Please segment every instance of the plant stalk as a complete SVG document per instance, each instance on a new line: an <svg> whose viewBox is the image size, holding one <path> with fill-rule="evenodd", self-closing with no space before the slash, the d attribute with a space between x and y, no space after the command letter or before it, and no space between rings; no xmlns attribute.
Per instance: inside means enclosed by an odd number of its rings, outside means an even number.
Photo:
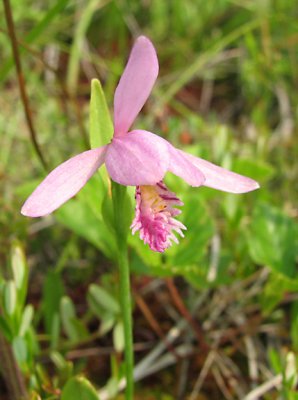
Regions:
<svg viewBox="0 0 298 400"><path fill-rule="evenodd" d="M9 399L14 400L23 400L28 399L28 394L27 392L24 378L17 363L10 343L6 339L0 331L0 349L1 369L1 373L5 382L8 392Z"/></svg>
<svg viewBox="0 0 298 400"><path fill-rule="evenodd" d="M126 193L126 187L113 182L112 192L113 196L114 219L115 233L117 238L118 258L120 289L120 298L122 310L122 315L124 327L125 345L125 365L126 387L125 396L126 400L133 400L133 393L134 389L133 374L134 357L133 350L133 336L132 313L129 266L127 248L127 229L124 212L124 204Z"/></svg>

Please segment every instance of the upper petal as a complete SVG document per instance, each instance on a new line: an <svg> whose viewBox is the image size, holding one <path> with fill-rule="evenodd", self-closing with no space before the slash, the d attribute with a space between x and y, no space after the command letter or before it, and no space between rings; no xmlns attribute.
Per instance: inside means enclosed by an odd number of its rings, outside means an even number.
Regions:
<svg viewBox="0 0 298 400"><path fill-rule="evenodd" d="M153 133L141 130L135 130L126 135L114 138L107 151L105 160L107 169L112 179L120 184L133 186L142 185L153 185L162 180L169 166L169 155L168 142Z"/></svg>
<svg viewBox="0 0 298 400"><path fill-rule="evenodd" d="M260 187L258 183L252 179L242 175L232 172L221 167L215 165L205 160L179 150L187 159L203 173L206 179L203 185L209 187L227 192L234 193L243 193L251 191L259 188Z"/></svg>
<svg viewBox="0 0 298 400"><path fill-rule="evenodd" d="M174 147L169 143L170 159L169 167L168 169L169 171L185 180L186 182L192 186L199 186L203 185L205 181L205 177L203 173L187 158L183 152L179 150Z"/></svg>
<svg viewBox="0 0 298 400"><path fill-rule="evenodd" d="M52 212L77 193L82 188L104 161L106 149L107 145L103 147L87 151L86 151L66 161L53 170L42 182L25 202L21 210L21 213L26 216L33 217L38 217L46 215Z"/></svg>
<svg viewBox="0 0 298 400"><path fill-rule="evenodd" d="M158 74L158 61L155 49L149 39L141 35L136 41L131 52L128 62L115 92L114 103L114 124L115 136L118 136L127 132L149 96Z"/></svg>

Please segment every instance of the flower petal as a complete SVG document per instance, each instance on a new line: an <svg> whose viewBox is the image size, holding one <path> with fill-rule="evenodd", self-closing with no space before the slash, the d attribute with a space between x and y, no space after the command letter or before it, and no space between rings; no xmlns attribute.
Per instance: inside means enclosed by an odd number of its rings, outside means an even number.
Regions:
<svg viewBox="0 0 298 400"><path fill-rule="evenodd" d="M169 155L168 142L153 133L141 130L135 130L123 136L114 138L112 142L109 146L106 155L106 167L111 177L114 181L124 185L136 186L141 185L153 185L162 180L169 166Z"/></svg>
<svg viewBox="0 0 298 400"><path fill-rule="evenodd" d="M260 187L258 183L250 178L230 171L223 168L215 165L205 160L179 150L187 159L203 173L206 179L204 185L212 188L227 192L234 193L243 193L251 191L259 188Z"/></svg>
<svg viewBox="0 0 298 400"><path fill-rule="evenodd" d="M25 202L21 210L21 213L26 216L33 217L38 217L46 215L52 212L77 193L86 183L101 165L104 161L106 150L106 146L103 147L87 151L86 151L66 161L53 170L42 182Z"/></svg>
<svg viewBox="0 0 298 400"><path fill-rule="evenodd" d="M128 62L115 92L114 103L114 124L115 136L118 136L127 133L130 127L146 101L151 91L158 74L158 59L153 45L147 37L140 36L136 41L131 52Z"/></svg>
<svg viewBox="0 0 298 400"><path fill-rule="evenodd" d="M203 185L205 181L205 177L203 173L186 157L183 152L179 150L174 147L169 143L170 157L170 162L168 170L174 174L180 177L186 181L186 182L192 186L199 186Z"/></svg>

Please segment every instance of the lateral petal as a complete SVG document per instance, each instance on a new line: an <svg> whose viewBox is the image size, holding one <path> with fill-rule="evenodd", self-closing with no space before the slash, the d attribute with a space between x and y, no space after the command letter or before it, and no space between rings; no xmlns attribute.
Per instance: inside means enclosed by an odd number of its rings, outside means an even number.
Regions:
<svg viewBox="0 0 298 400"><path fill-rule="evenodd" d="M131 52L126 66L115 92L114 103L114 126L115 136L126 134L149 96L158 74L158 61L155 49L150 40L144 36L140 36L136 41Z"/></svg>
<svg viewBox="0 0 298 400"><path fill-rule="evenodd" d="M76 194L86 183L102 164L105 158L106 146L91 150L86 151L66 161L53 170L42 182L25 202L21 210L21 213L26 216L33 217L38 217L46 215L52 212Z"/></svg>
<svg viewBox="0 0 298 400"><path fill-rule="evenodd" d="M203 185L205 181L205 177L203 173L187 158L183 152L179 150L174 147L169 143L170 157L170 161L168 170L174 174L182 178L189 184L196 187Z"/></svg>
<svg viewBox="0 0 298 400"><path fill-rule="evenodd" d="M248 177L232 172L209 162L205 160L179 150L187 159L203 173L206 179L203 186L207 186L219 190L232 193L243 193L255 190L260 187L258 183L252 179Z"/></svg>
<svg viewBox="0 0 298 400"><path fill-rule="evenodd" d="M114 181L123 185L135 186L142 185L153 185L162 180L169 166L169 157L168 142L153 133L141 130L135 130L123 136L114 138L112 142L109 146L106 155L106 166L109 174Z"/></svg>

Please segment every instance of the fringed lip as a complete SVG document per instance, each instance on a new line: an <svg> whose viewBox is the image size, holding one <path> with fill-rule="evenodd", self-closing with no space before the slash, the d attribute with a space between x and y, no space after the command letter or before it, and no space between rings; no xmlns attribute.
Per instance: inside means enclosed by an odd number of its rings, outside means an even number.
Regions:
<svg viewBox="0 0 298 400"><path fill-rule="evenodd" d="M174 218L182 212L175 207L182 206L183 202L172 192L168 189L164 183L161 181L155 185L137 186L136 191L136 204L135 217L131 225L132 233L139 231L140 237L146 245L147 243L152 251L163 252L172 245L172 242L179 243L178 239L174 233L178 233L181 237L184 237L183 230L187 228L179 221Z"/></svg>

